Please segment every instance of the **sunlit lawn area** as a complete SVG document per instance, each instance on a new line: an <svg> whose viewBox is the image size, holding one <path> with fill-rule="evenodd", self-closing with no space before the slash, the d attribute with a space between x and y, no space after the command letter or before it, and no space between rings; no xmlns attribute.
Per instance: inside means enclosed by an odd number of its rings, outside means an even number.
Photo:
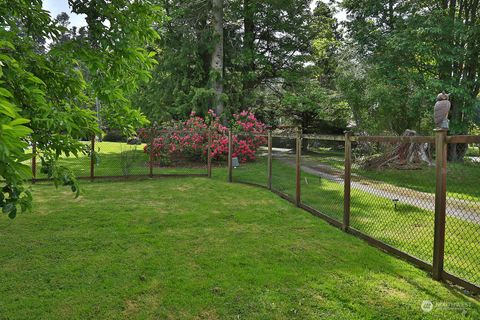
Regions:
<svg viewBox="0 0 480 320"><path fill-rule="evenodd" d="M352 193L351 226L428 262L432 262L434 212L401 203L396 211L391 200L353 189ZM480 224L475 224L453 217L447 217L446 270L476 283L480 283L480 269L477 262L480 257L480 250L476 239L480 238ZM95 167L96 176L148 175L149 170L148 165L149 157L143 151L143 145L133 146L124 143L102 142L95 145L99 160ZM343 185L305 172L302 175L302 202L340 221L343 214ZM402 170L385 170L369 171L354 169L354 174L371 179L405 187L420 191L433 192L435 187L434 168L425 168L421 170L408 171ZM459 195L474 201L480 192L480 188L475 187L480 179L480 164L457 164L449 166L448 185L449 196ZM267 165L265 157L261 157L255 162L242 165L234 170L234 181L252 182L267 186ZM295 171L292 165L287 164L275 158L273 165L273 187L292 196L295 194ZM325 149L319 149L315 152L309 152L306 156L309 160L318 159L318 163L328 164L339 169L343 169L343 153ZM89 176L89 156L81 156L77 158L63 159L59 162L72 168L80 176ZM154 167L154 174L187 173L206 173L206 169L202 164L197 167ZM214 169L214 178L224 182L227 178L224 163L222 167ZM125 167L125 161L130 164L127 173Z"/></svg>
<svg viewBox="0 0 480 320"><path fill-rule="evenodd" d="M0 316L6 319L116 319L120 318L199 319L464 319L463 309L468 319L478 319L480 315L479 303L431 279L429 275L405 262L386 254L306 213L268 191L244 185L226 183L217 171L218 179L194 178L149 180L141 181L83 183L82 197L76 199L65 189L56 190L50 185L38 184L33 187L35 199L34 212L19 215L15 221L0 220ZM425 299L443 305L429 313L423 312L420 306Z"/></svg>

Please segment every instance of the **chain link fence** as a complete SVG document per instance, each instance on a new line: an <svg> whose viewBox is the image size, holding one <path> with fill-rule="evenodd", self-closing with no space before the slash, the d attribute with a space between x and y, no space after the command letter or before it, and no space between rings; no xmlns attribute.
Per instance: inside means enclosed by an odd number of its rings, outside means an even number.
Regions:
<svg viewBox="0 0 480 320"><path fill-rule="evenodd" d="M360 237L385 250L400 256L421 267L432 272L434 278L448 280L480 293L480 187L480 156L469 150L461 162L446 161L452 148L465 151L466 145L480 142L480 136L447 136L445 131L436 133L436 137L404 136L399 137L302 135L298 133L273 134L245 134L209 133L193 136L185 132L161 131L147 144L138 141L102 142L95 141L85 142L85 152L77 157L61 156L58 163L72 169L77 176L83 178L121 178L137 176L211 176L212 169L224 168L227 164L228 180L266 187L288 200L350 233ZM31 165L36 180L47 179L48 165L34 158Z"/></svg>
<svg viewBox="0 0 480 320"><path fill-rule="evenodd" d="M305 135L302 140L301 159L301 200L302 204L306 205L326 215L339 222L343 220L344 177L344 141L324 140L318 137Z"/></svg>
<svg viewBox="0 0 480 320"><path fill-rule="evenodd" d="M179 131L160 131L155 136L152 142L152 149L147 146L145 150L146 155L151 156L152 175L208 175L208 133L199 134L195 133Z"/></svg>
<svg viewBox="0 0 480 320"><path fill-rule="evenodd" d="M257 185L264 187L268 187L268 136L260 134L240 134L232 136L233 150L232 158L233 176L233 181L238 182Z"/></svg>
<svg viewBox="0 0 480 320"><path fill-rule="evenodd" d="M465 156L463 162L457 163L451 162L447 163L446 183L447 184L446 205L445 248L445 271L473 283L480 284L480 190L480 164L479 157L475 155ZM448 149L458 148L457 144L449 144Z"/></svg>
<svg viewBox="0 0 480 320"><path fill-rule="evenodd" d="M365 140L352 144L352 161L350 219L350 226L363 233L398 249L430 264L433 262L434 217L435 205L435 169L431 162L423 162L412 159L412 153L419 148L421 144L407 142L403 143L395 140L383 142Z"/></svg>
<svg viewBox="0 0 480 320"><path fill-rule="evenodd" d="M95 142L94 146L94 153L92 158L93 164L93 177L125 177L143 175L149 175L149 163L150 161L148 153L145 152L146 145L135 140L129 141L126 139L118 142ZM76 175L80 177L90 177L90 172L82 167L82 175L78 174ZM75 161L73 158L71 161Z"/></svg>
<svg viewBox="0 0 480 320"><path fill-rule="evenodd" d="M291 199L295 199L296 193L296 158L297 150L296 146L297 142L295 134L286 134L284 135L273 135L271 139L272 147L272 160L271 185L271 189Z"/></svg>
<svg viewBox="0 0 480 320"><path fill-rule="evenodd" d="M85 146L84 151L76 155L61 155L57 161L56 166L64 166L72 170L75 175L81 179L114 178L145 177L166 176L170 175L175 176L181 175L192 176L206 176L211 174L211 164L218 166L225 165L225 159L219 156L214 159L209 159L209 150L212 151L212 145L208 149L208 132L194 136L189 133L178 131L158 131L149 143L141 142L138 138L130 139L120 139L116 141L101 141L95 140L82 142ZM41 156L32 158L32 173L34 182L48 179L49 163L44 163Z"/></svg>
<svg viewBox="0 0 480 320"><path fill-rule="evenodd" d="M449 280L475 292L480 292L480 247L477 242L480 237L480 189L477 185L480 180L480 157L470 152L463 162L447 162L447 143L480 143L480 136L446 136L446 131L438 131L435 136L353 136L297 135L293 134L271 135L266 154L262 154L262 165L256 164L241 171L232 171L233 181L267 185L270 189L296 205L357 236L382 249L399 256L431 272L435 279Z"/></svg>

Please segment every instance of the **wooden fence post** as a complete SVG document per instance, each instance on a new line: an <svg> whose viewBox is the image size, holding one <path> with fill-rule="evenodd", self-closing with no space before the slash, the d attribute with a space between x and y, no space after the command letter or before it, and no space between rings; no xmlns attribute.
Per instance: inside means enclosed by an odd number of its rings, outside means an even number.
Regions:
<svg viewBox="0 0 480 320"><path fill-rule="evenodd" d="M153 178L154 157L154 142L157 132L156 128L156 124L155 122L150 130L150 143L149 162L149 177L152 178Z"/></svg>
<svg viewBox="0 0 480 320"><path fill-rule="evenodd" d="M153 144L152 142L150 146L149 159L149 177L152 178L153 178L153 174L154 156L154 149Z"/></svg>
<svg viewBox="0 0 480 320"><path fill-rule="evenodd" d="M267 185L269 190L273 189L272 188L272 161L273 157L272 150L272 133L270 129L268 132L268 183Z"/></svg>
<svg viewBox="0 0 480 320"><path fill-rule="evenodd" d="M212 139L212 135L211 130L208 130L207 132L208 136L208 140L207 155L207 174L208 178L211 178L212 176L212 162L211 151Z"/></svg>
<svg viewBox="0 0 480 320"><path fill-rule="evenodd" d="M435 206L434 244L433 253L433 270L432 275L434 279L441 281L444 267L445 228L446 220L446 181L447 159L447 145L446 140L447 134L447 130L441 129L436 129L435 143L436 153L436 183Z"/></svg>
<svg viewBox="0 0 480 320"><path fill-rule="evenodd" d="M32 177L32 183L34 184L36 181L36 142L33 141L32 144L32 157L31 161Z"/></svg>
<svg viewBox="0 0 480 320"><path fill-rule="evenodd" d="M296 193L295 202L298 207L300 206L301 202L301 147L302 149L301 127L297 128L296 141Z"/></svg>
<svg viewBox="0 0 480 320"><path fill-rule="evenodd" d="M343 222L342 227L343 231L347 231L349 227L350 221L350 216L351 194L351 151L352 153L351 144L351 132L345 132L345 148L344 153L345 151L344 166L344 207Z"/></svg>
<svg viewBox="0 0 480 320"><path fill-rule="evenodd" d="M229 128L228 135L228 182L233 182L233 169L232 164L233 146L233 142L232 133L230 129Z"/></svg>
<svg viewBox="0 0 480 320"><path fill-rule="evenodd" d="M93 135L91 139L90 162L90 180L93 181L95 177L94 168L96 155L95 157L95 135Z"/></svg>

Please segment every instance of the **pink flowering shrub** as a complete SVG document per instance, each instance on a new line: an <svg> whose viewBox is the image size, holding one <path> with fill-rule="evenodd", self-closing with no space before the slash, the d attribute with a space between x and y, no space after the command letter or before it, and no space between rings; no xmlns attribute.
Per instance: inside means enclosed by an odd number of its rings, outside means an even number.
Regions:
<svg viewBox="0 0 480 320"><path fill-rule="evenodd" d="M233 114L234 118L231 124L233 135L233 157L238 157L240 162L255 161L255 154L259 147L267 143L267 138L260 136L256 136L256 134L265 134L265 125L256 119L253 113L247 111L243 111L239 114ZM228 148L227 150L227 156L228 154Z"/></svg>
<svg viewBox="0 0 480 320"><path fill-rule="evenodd" d="M182 122L175 122L172 127L167 130L162 131L151 129L141 129L138 136L143 140L148 142L143 151L149 154L152 149L153 158L163 165L169 165L173 160L180 159L186 159L190 161L205 161L207 157L208 143L208 132L210 129L211 135L211 158L218 160L223 160L227 158L228 154L228 128L220 123L219 119L211 109L205 118L197 116L194 111L191 113L190 118ZM233 156L238 157L241 162L251 161L255 160L255 154L259 147L266 143L266 138L255 136L255 134L265 134L265 125L256 119L252 112L243 111L242 113L234 116L231 124L233 136Z"/></svg>

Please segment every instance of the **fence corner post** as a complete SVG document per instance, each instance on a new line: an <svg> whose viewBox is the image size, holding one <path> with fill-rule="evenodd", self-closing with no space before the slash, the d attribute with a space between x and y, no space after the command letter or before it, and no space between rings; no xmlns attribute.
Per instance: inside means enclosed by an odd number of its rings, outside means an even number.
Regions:
<svg viewBox="0 0 480 320"><path fill-rule="evenodd" d="M90 180L93 181L95 176L94 170L95 171L94 167L95 163L95 135L93 135L91 139L91 143L90 158Z"/></svg>
<svg viewBox="0 0 480 320"><path fill-rule="evenodd" d="M344 153L345 151L344 166L344 208L343 219L342 230L346 232L348 230L350 223L351 195L351 151L352 153L351 144L351 132L345 131L345 148Z"/></svg>
<svg viewBox="0 0 480 320"><path fill-rule="evenodd" d="M447 145L446 140L447 134L447 130L443 129L435 129L436 171L436 182L435 205L434 239L433 258L433 270L432 275L435 280L441 280L443 275L444 263L445 232L446 216L446 181L447 159Z"/></svg>
<svg viewBox="0 0 480 320"><path fill-rule="evenodd" d="M31 161L32 177L32 184L35 184L36 180L36 142L34 141L32 141L32 157Z"/></svg>
<svg viewBox="0 0 480 320"><path fill-rule="evenodd" d="M207 140L208 145L207 150L207 174L208 178L211 178L212 176L212 159L211 154L212 136L212 131L209 129L207 132L208 136Z"/></svg>
<svg viewBox="0 0 480 320"><path fill-rule="evenodd" d="M233 182L233 169L232 164L233 146L233 141L231 129L229 129L228 134L228 163L228 182Z"/></svg>
<svg viewBox="0 0 480 320"><path fill-rule="evenodd" d="M267 185L269 190L272 190L272 161L273 157L272 150L272 134L271 130L268 130L268 181Z"/></svg>
<svg viewBox="0 0 480 320"><path fill-rule="evenodd" d="M296 139L296 192L295 203L297 207L300 207L301 201L301 159L302 137L302 132L300 127L297 128Z"/></svg>

